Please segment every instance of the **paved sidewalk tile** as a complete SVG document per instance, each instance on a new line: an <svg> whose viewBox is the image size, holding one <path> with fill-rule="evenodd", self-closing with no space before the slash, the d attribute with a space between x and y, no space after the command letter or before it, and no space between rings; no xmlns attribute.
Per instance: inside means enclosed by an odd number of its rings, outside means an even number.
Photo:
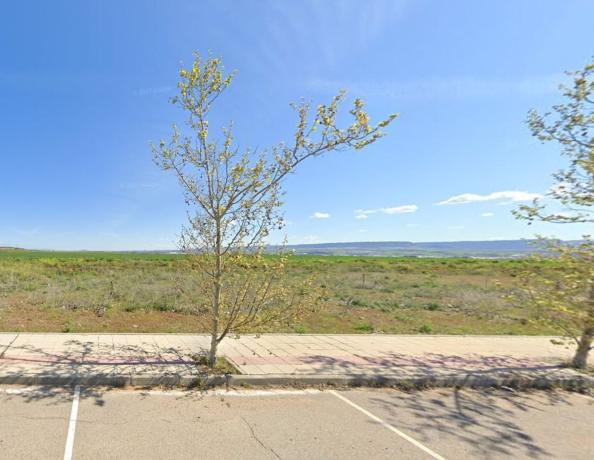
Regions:
<svg viewBox="0 0 594 460"><path fill-rule="evenodd" d="M238 338L225 338L218 350L244 374L305 375L327 374L340 375L373 375L386 376L437 373L444 375L452 373L490 370L509 371L551 370L571 357L573 350L552 344L550 337L488 336L427 336L375 335L310 335L270 334L259 337L247 334ZM191 355L206 352L211 338L204 335L173 334L49 334L1 333L0 338L0 374L4 376L17 375L46 375L91 373L124 375L144 373L185 374L193 370Z"/></svg>

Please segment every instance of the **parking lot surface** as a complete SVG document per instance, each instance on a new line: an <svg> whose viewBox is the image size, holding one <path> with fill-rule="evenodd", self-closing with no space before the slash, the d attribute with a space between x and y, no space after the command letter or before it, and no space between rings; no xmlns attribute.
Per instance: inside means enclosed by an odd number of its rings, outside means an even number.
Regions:
<svg viewBox="0 0 594 460"><path fill-rule="evenodd" d="M594 399L588 396L564 392L519 392L500 390L466 390L446 389L410 392L386 389L328 390L275 390L153 391L88 388L56 388L0 386L0 458L79 459L216 458L269 459L339 459L510 458L541 458L586 459L594 458Z"/></svg>

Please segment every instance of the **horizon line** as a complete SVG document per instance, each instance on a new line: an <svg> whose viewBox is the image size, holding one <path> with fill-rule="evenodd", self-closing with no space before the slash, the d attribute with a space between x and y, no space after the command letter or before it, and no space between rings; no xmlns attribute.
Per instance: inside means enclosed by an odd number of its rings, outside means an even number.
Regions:
<svg viewBox="0 0 594 460"><path fill-rule="evenodd" d="M527 242L537 241L539 238L519 238L515 239L511 238L509 239L480 239L474 240L470 239L460 240L440 240L420 241L398 240L357 241L343 241L287 244L286 247L305 246L315 247L321 245L366 244L395 243L417 244L470 243L485 243L518 242L522 241ZM181 252L178 248L145 249L91 249L87 248L67 249L39 248L31 248L16 246L6 246L0 245L0 250L22 250L37 251L60 252ZM570 242L582 241L578 239L571 239L567 240L552 238L559 241ZM275 243L264 245L267 247L282 247L282 244Z"/></svg>

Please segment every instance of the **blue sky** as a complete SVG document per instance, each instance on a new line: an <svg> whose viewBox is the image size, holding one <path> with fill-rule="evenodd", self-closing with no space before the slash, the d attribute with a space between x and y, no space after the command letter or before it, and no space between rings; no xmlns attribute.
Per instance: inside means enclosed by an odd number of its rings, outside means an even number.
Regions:
<svg viewBox="0 0 594 460"><path fill-rule="evenodd" d="M334 153L307 163L286 181L285 210L289 243L394 240L427 241L527 238L537 232L572 239L592 230L584 226L532 225L514 221L510 212L519 201L544 192L553 184L549 174L563 165L557 148L535 142L524 122L528 108L546 109L560 100L557 84L565 79L562 71L581 68L594 53L593 1L304 1L138 1L56 2L4 2L0 23L0 244L53 249L146 249L173 248L185 215L181 192L175 180L152 165L149 143L169 136L171 124L184 116L167 102L174 93L180 62L191 62L193 49L221 56L227 68L239 70L235 82L218 107L214 124L234 120L238 145L263 147L289 138L295 119L287 104L302 97L317 102L328 101L339 88L366 100L370 114L377 119L391 112L401 113L388 136L364 151Z"/></svg>

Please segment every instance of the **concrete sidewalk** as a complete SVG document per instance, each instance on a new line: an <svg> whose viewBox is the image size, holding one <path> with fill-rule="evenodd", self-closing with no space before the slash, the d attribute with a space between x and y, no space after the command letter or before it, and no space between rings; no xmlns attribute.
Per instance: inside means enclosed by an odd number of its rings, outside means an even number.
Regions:
<svg viewBox="0 0 594 460"><path fill-rule="evenodd" d="M412 380L418 382L448 382L452 384L467 380L507 383L516 379L560 381L594 379L559 367L571 357L573 350L552 343L550 337L494 336L337 335L268 334L257 337L250 335L225 339L218 350L240 371L241 377L233 376L233 383L369 383L388 383ZM188 383L204 376L189 356L207 350L209 338L203 335L161 334L66 334L0 333L0 383L94 383L143 385L148 384Z"/></svg>

